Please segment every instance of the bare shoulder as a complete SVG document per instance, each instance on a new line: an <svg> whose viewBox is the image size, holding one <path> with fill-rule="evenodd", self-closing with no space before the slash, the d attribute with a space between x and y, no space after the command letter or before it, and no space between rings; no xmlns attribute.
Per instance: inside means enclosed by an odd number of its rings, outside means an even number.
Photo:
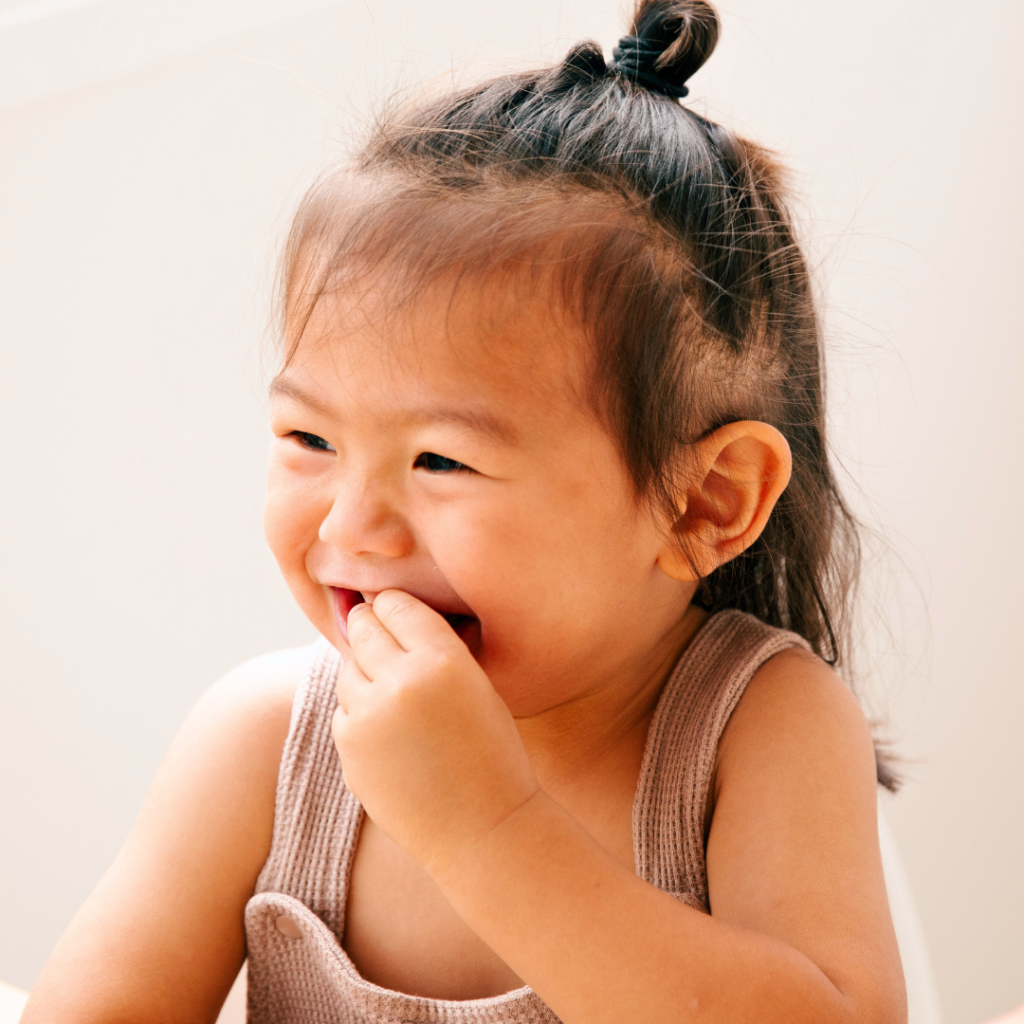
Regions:
<svg viewBox="0 0 1024 1024"><path fill-rule="evenodd" d="M202 696L188 717L176 742L192 733L204 733L207 727L216 728L225 743L242 738L246 747L266 745L269 753L279 755L288 728L295 692L310 669L315 653L315 644L267 653L251 659L234 668L211 686Z"/></svg>
<svg viewBox="0 0 1024 1024"><path fill-rule="evenodd" d="M870 727L854 694L832 668L815 655L797 646L772 657L756 672L729 721L719 745L715 787L726 785L729 777L750 767L765 768L767 759L782 776L791 771L802 778L811 770L828 768L830 772L840 772L851 781L858 777L874 799L875 767Z"/></svg>
<svg viewBox="0 0 1024 1024"><path fill-rule="evenodd" d="M847 857L860 850L862 867L877 856L877 793L874 750L869 726L854 694L829 665L802 648L792 648L771 658L754 675L727 724L719 744L715 767L708 863L730 864L741 844L748 851L755 835L764 847L760 853L763 867L771 861L793 867L798 846L817 869L838 854Z"/></svg>
<svg viewBox="0 0 1024 1024"><path fill-rule="evenodd" d="M840 677L817 657L797 647L773 657L758 670L731 716L720 742L712 797L713 807L707 845L707 871L712 914L725 922L774 936L810 958L848 998L859 1020L905 1021L905 1000L899 959L887 901L878 842L876 769L870 728L854 695Z"/></svg>
<svg viewBox="0 0 1024 1024"><path fill-rule="evenodd" d="M310 667L315 652L312 646L279 651L256 657L230 671L206 691L186 719L168 751L139 821L144 823L148 809L159 804L167 789L196 786L193 799L201 789L214 803L237 787L233 799L244 797L243 806L262 806L264 813L272 808L279 762L289 725L295 691ZM216 778L217 786L211 791L206 784Z"/></svg>
<svg viewBox="0 0 1024 1024"><path fill-rule="evenodd" d="M238 666L210 688L189 715L168 750L126 843L59 943L33 991L23 1020L73 1022L92 1020L155 1022L212 1021L245 956L244 911L270 849L279 763L289 727L293 697L314 656L312 647L269 654Z"/></svg>
<svg viewBox="0 0 1024 1024"><path fill-rule="evenodd" d="M203 695L183 724L170 747L141 812L132 838L152 837L161 845L169 838L166 831L170 822L180 823L187 805L187 820L193 822L196 836L218 836L219 847L208 854L233 861L238 880L247 887L253 881L269 850L280 761L289 727L295 692L313 662L313 646L273 652L250 660L227 673Z"/></svg>
<svg viewBox="0 0 1024 1024"><path fill-rule="evenodd" d="M315 656L315 644L267 653L253 658L232 669L209 689L200 702L199 708L206 702L217 703L222 701L233 702L268 714L281 713L286 704L289 710L296 689L309 671Z"/></svg>

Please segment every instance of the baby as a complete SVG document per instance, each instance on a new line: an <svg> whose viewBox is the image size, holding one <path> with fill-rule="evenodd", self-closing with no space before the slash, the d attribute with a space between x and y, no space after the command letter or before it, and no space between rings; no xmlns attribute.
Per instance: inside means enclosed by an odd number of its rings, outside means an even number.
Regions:
<svg viewBox="0 0 1024 1024"><path fill-rule="evenodd" d="M301 202L284 260L282 358L271 388L272 447L265 532L294 597L324 638L312 652L268 656L239 668L204 697L174 742L127 845L57 947L29 1002L23 1022L211 1022L246 958L251 1022L454 1024L458 1022L891 1024L905 1020L905 997L877 847L874 745L857 701L832 669L847 645L843 611L854 573L855 532L828 463L819 329L807 267L793 234L777 167L768 153L679 103L719 35L716 14L704 0L643 0L611 63L589 42L549 69L503 77L391 117L354 161L326 175Z"/></svg>

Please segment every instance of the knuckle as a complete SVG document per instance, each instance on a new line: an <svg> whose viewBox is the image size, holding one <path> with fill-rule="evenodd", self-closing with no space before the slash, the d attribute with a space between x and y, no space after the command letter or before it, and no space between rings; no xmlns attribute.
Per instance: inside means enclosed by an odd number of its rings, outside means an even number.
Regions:
<svg viewBox="0 0 1024 1024"><path fill-rule="evenodd" d="M415 604L408 596L396 591L389 591L377 598L379 603L383 597L383 612L392 620L403 620L409 618L416 610Z"/></svg>
<svg viewBox="0 0 1024 1024"><path fill-rule="evenodd" d="M416 675L431 679L441 676L445 676L452 670L456 654L446 646L432 643L423 646L415 652Z"/></svg>
<svg viewBox="0 0 1024 1024"><path fill-rule="evenodd" d="M399 720L420 720L425 710L432 706L431 695L432 691L429 685L429 681L422 678L411 677L407 679L390 694L388 711L390 716L394 716Z"/></svg>

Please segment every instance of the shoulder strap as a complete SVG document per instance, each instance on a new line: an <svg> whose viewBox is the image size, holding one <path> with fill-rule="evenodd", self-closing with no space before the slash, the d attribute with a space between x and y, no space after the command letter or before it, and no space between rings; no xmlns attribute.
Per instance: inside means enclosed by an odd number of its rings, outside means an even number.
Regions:
<svg viewBox="0 0 1024 1024"><path fill-rule="evenodd" d="M704 838L704 816L719 740L736 705L756 671L774 655L794 646L809 647L799 635L771 627L743 612L728 609L710 617L687 648L665 686L651 722L633 810L633 832L637 874L659 888L699 909L709 910Z"/></svg>
<svg viewBox="0 0 1024 1024"><path fill-rule="evenodd" d="M331 720L337 705L335 687L341 657L329 643L321 639L308 675L297 689L279 772L271 852L257 881L255 892L275 892L295 897L316 914L340 939L343 931L348 871L362 819L362 808L345 786L341 766L331 732Z"/></svg>

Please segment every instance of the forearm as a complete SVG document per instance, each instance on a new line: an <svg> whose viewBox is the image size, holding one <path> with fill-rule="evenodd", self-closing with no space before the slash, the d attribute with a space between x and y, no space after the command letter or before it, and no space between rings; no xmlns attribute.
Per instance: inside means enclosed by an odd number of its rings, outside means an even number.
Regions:
<svg viewBox="0 0 1024 1024"><path fill-rule="evenodd" d="M846 1024L858 1018L846 997L806 956L778 939L722 923L683 904L640 879L605 852L569 814L541 792L436 879L463 919L545 1000L566 1024L659 1024L700 1018L724 1022L748 1020Z"/></svg>

